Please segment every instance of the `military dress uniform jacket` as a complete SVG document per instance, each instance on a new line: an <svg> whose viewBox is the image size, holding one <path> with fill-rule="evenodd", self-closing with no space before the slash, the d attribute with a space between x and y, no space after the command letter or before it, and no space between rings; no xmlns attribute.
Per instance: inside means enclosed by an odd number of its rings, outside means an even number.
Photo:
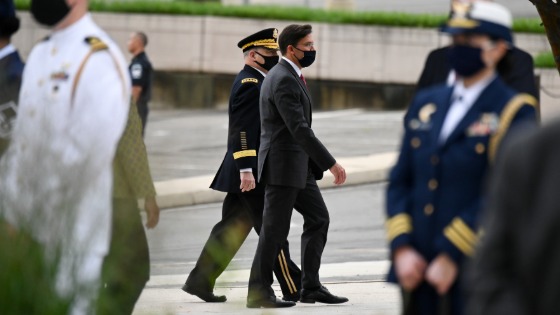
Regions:
<svg viewBox="0 0 560 315"><path fill-rule="evenodd" d="M125 60L118 47L103 30L96 25L88 13L70 26L54 32L47 38L36 45L30 53L24 72L19 101L19 109L11 143L0 165L1 179L0 204L6 218L15 227L30 228L33 236L50 249L62 244L62 260L67 268L60 268L59 280L67 282L65 289L72 290L72 286L95 279L98 271L94 265L108 252L111 225L112 165L117 145L125 126L129 107L130 85Z"/></svg>
<svg viewBox="0 0 560 315"><path fill-rule="evenodd" d="M257 153L259 149L260 135L259 94L264 77L260 72L246 64L235 79L230 95L228 112L229 113L228 141L226 154L219 169L216 174L210 187L219 191L235 193L241 193L240 186L240 170L251 168L256 179L257 177ZM264 193L263 185L257 184L255 189L249 191L256 193Z"/></svg>
<svg viewBox="0 0 560 315"><path fill-rule="evenodd" d="M325 171L334 165L336 161L316 136L311 128L312 116L312 101L304 81L297 74L291 65L282 58L279 63L269 72L262 88L260 101L261 123L261 145L258 158L259 176L259 182L267 184L287 186L303 189L306 185L307 176L309 171L313 171L315 178L320 179Z"/></svg>
<svg viewBox="0 0 560 315"><path fill-rule="evenodd" d="M483 181L487 170L491 164L502 139L513 126L524 121L535 121L535 99L527 94L517 94L496 77L482 92L471 108L443 143L439 139L441 129L451 102L452 88L442 85L418 92L404 120L405 132L398 161L390 173L386 203L388 219L386 223L391 252L404 245L409 245L416 249L428 262L441 253L446 253L460 266L465 256L471 256L478 239L477 218L481 209L483 194ZM389 274L389 281L397 282L393 266Z"/></svg>

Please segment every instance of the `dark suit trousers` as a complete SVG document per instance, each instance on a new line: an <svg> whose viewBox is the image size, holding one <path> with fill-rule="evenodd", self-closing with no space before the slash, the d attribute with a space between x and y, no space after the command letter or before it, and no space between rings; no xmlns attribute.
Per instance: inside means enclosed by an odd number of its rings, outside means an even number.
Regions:
<svg viewBox="0 0 560 315"><path fill-rule="evenodd" d="M278 248L285 242L288 237L292 213L294 208L304 217L304 223L301 246L302 264L302 289L314 289L320 287L319 272L321 258L327 239L327 234L330 220L328 211L313 175L309 172L305 189L301 189L285 186L267 185L265 191L265 205L263 217L263 225L251 271L249 283L249 299L259 299L275 295L271 287L272 281L272 272Z"/></svg>
<svg viewBox="0 0 560 315"><path fill-rule="evenodd" d="M132 314L134 306L150 276L150 260L147 240L136 199L113 199L112 234L109 252L104 261L102 272L102 284L98 301L97 314Z"/></svg>
<svg viewBox="0 0 560 315"><path fill-rule="evenodd" d="M222 212L222 220L214 226L206 243L198 259L195 267L190 273L186 284L209 292L213 291L216 279L220 276L237 252L253 227L259 235L261 230L264 201L264 194L254 193L228 193L223 203ZM290 259L288 242L286 241L278 249L275 254L274 272L284 295L293 294L300 290L301 274L300 268Z"/></svg>

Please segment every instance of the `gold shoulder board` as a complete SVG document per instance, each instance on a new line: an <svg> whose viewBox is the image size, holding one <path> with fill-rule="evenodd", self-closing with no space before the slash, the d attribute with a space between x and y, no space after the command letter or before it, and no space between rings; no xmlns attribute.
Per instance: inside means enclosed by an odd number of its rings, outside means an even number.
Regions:
<svg viewBox="0 0 560 315"><path fill-rule="evenodd" d="M258 84L258 79L254 78L246 78L241 81L242 84L250 82L250 83L254 83Z"/></svg>
<svg viewBox="0 0 560 315"><path fill-rule="evenodd" d="M96 37L87 37L85 40L90 46L91 47L91 51L94 52L108 49L108 48L107 44L106 44L98 38Z"/></svg>

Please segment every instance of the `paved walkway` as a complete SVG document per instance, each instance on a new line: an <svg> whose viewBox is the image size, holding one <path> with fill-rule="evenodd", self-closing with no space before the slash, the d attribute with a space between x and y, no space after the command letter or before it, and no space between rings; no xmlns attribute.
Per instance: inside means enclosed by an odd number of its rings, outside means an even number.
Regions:
<svg viewBox="0 0 560 315"><path fill-rule="evenodd" d="M335 294L352 297L348 304L341 305L299 304L293 308L278 310L255 310L245 308L246 286L249 270L228 270L220 277L216 293L228 295L228 302L215 304L203 302L179 289L176 283L182 283L188 275L157 275L152 277L137 304L134 315L159 314L303 314L372 314L395 315L399 313L399 297L396 287L383 281L388 261L372 261L368 262L334 263L322 265L321 277L327 287ZM227 113L223 111L207 111L177 110L169 111L158 110L151 112L145 139L148 147L151 166L156 185L158 202L162 208L168 208L221 201L226 194L213 191L208 188L225 152L225 142L227 138ZM354 109L340 111L315 113L313 126L317 135L347 171L347 186L385 180L389 169L396 159L396 150L400 140L402 112L376 112ZM333 176L328 171L319 185L323 188L332 187Z"/></svg>
<svg viewBox="0 0 560 315"><path fill-rule="evenodd" d="M334 294L350 297L350 302L339 305L309 304L298 303L295 307L284 309L247 309L245 305L247 293L247 280L249 276L249 270L242 270L226 271L219 279L220 283L215 290L216 294L225 294L229 300L225 303L205 303L197 298L186 293L178 288L177 283L182 283L187 275L158 276L152 277L136 306L134 315L169 314L179 315L186 314L319 314L323 315L334 314L361 314L398 315L400 299L397 287L382 280L387 269L388 261L372 262L346 263L323 265L321 269L321 277L325 286ZM328 281L331 276L341 277L345 275L354 279L358 274L363 280L337 281ZM275 286L277 297L282 295L279 287Z"/></svg>

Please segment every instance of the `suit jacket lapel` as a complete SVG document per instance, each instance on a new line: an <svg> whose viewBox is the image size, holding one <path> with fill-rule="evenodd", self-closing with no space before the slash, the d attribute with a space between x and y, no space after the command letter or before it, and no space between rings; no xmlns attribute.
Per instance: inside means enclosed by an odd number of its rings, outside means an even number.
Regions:
<svg viewBox="0 0 560 315"><path fill-rule="evenodd" d="M309 122L310 127L311 126L312 118L312 103L311 98L308 92L307 88L301 79L291 65L286 60L282 59L281 59L278 65L285 67L297 81L299 86L304 92L308 100L309 107L308 114L309 112L309 117L307 117Z"/></svg>

